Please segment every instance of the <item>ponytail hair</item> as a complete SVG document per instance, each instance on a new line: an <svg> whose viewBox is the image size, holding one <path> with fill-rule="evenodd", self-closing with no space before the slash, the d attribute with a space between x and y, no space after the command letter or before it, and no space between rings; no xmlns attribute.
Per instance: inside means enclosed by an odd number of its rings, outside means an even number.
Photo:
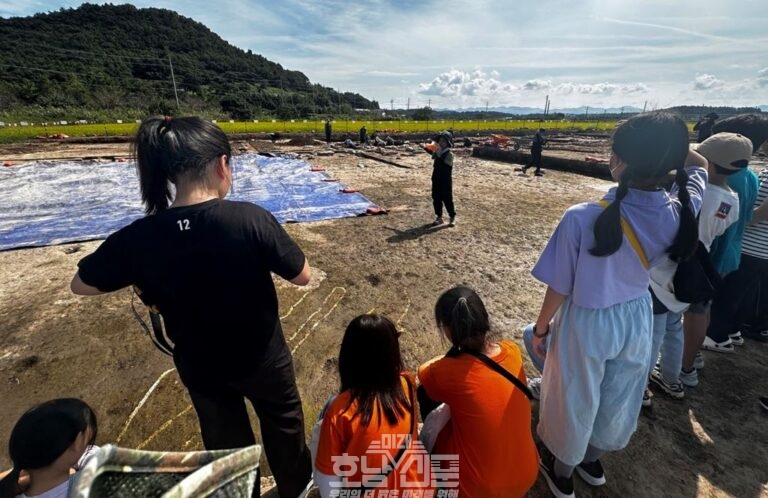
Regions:
<svg viewBox="0 0 768 498"><path fill-rule="evenodd" d="M483 302L474 290L465 286L457 286L443 293L438 300L435 306L435 316L437 324L448 329L449 337L454 348L477 352L481 352L487 343L490 327L489 316Z"/></svg>
<svg viewBox="0 0 768 498"><path fill-rule="evenodd" d="M8 474L0 480L0 498L14 498L22 491L19 489L18 482L20 477L21 469L15 465Z"/></svg>
<svg viewBox="0 0 768 498"><path fill-rule="evenodd" d="M613 136L612 151L623 163L625 168L620 179L615 199L597 218L594 227L595 246L589 250L593 256L607 256L616 252L623 242L623 232L621 226L621 201L627 194L631 183L640 181L647 184L660 183L670 171L677 170L682 186L687 184L687 174L678 172L684 168L689 149L689 132L686 124L678 115L665 111L654 111L633 116L618 127ZM687 250L691 228L686 220L686 213L682 213L681 228L675 240L677 250ZM687 198L688 191L681 195L681 202L683 195ZM688 206L688 198L684 204Z"/></svg>
<svg viewBox="0 0 768 498"><path fill-rule="evenodd" d="M146 214L151 215L167 208L172 200L170 184L175 183L181 178L192 181L205 181L208 166L216 159L223 155L229 160L231 156L231 146L226 136L220 128L210 122L197 117L186 117L176 118L156 116L145 119L141 124L133 145L133 153L136 160L142 197Z"/></svg>
<svg viewBox="0 0 768 498"><path fill-rule="evenodd" d="M13 465L11 472L0 482L0 498L12 498L18 494L18 481L21 470L35 470L49 466L59 458L73 443L79 434L89 428L92 432L92 438L88 443L93 444L97 434L97 426L96 417L92 409L83 401L75 398L65 398L48 401L35 406L23 414L12 429L8 446L8 453Z"/></svg>
<svg viewBox="0 0 768 498"><path fill-rule="evenodd" d="M622 199L627 195L632 175L632 170L628 168L622 173L616 193L615 200L601 212L595 222L594 228L595 246L588 251L594 256L607 256L616 252L620 247L623 242L623 232L621 224L621 212L620 207Z"/></svg>

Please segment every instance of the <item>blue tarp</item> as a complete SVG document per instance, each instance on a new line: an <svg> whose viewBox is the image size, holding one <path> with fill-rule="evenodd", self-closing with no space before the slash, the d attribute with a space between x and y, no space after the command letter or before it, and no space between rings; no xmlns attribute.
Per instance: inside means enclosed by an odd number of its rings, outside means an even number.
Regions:
<svg viewBox="0 0 768 498"><path fill-rule="evenodd" d="M0 168L0 251L23 247L40 246L103 238L144 215L134 162L34 162L33 163L11 168ZM233 192L227 198L253 202L272 212L281 223L314 221L360 215L375 205L359 193L341 193L342 183L323 181L329 176L321 172L311 172L309 163L303 160L283 157L265 157L254 154L233 157Z"/></svg>

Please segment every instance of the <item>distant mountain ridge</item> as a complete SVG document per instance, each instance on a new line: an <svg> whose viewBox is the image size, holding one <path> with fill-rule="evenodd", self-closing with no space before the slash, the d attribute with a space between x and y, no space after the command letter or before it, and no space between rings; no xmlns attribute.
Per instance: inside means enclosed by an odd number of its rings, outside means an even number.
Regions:
<svg viewBox="0 0 768 498"><path fill-rule="evenodd" d="M571 108L550 108L549 114L581 115L588 114L622 114L620 113L631 114L641 112L641 108L634 107L630 106L605 108L586 106ZM541 108L511 106L498 106L496 107L488 107L487 112L497 112L514 115L523 115L542 114L545 110ZM473 107L469 108L455 109L460 112L485 112L486 107Z"/></svg>
<svg viewBox="0 0 768 498"><path fill-rule="evenodd" d="M229 44L202 24L169 10L150 8L139 9L131 5L102 5L84 4L77 8L20 18L0 19L0 112L0 116L16 108L47 109L51 112L80 109L84 112L107 112L116 109L135 111L137 118L152 113L176 112L176 100L171 72L171 62L182 111L246 119L264 117L305 117L315 114L335 114L349 112L357 108L378 109L378 103L354 93L338 93L334 90L311 82L302 72L289 70L261 56Z"/></svg>

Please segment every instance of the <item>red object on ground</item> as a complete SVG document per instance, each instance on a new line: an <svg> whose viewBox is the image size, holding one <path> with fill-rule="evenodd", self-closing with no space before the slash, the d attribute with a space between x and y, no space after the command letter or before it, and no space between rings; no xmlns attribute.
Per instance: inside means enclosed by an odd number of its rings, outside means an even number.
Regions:
<svg viewBox="0 0 768 498"><path fill-rule="evenodd" d="M384 208L380 207L376 206L377 207L371 207L367 209L365 214L363 215L377 215L386 214L389 212Z"/></svg>
<svg viewBox="0 0 768 498"><path fill-rule="evenodd" d="M314 167L310 168L310 172L323 172L327 171L323 168Z"/></svg>
<svg viewBox="0 0 768 498"><path fill-rule="evenodd" d="M502 135L495 134L491 135L492 142L497 145L505 145L510 141L509 137Z"/></svg>
<svg viewBox="0 0 768 498"><path fill-rule="evenodd" d="M346 188L340 189L339 192L344 193L355 193L359 192L357 189L348 187Z"/></svg>
<svg viewBox="0 0 768 498"><path fill-rule="evenodd" d="M5 161L3 164L3 166L7 167L11 167L15 164L11 161Z"/></svg>
<svg viewBox="0 0 768 498"><path fill-rule="evenodd" d="M592 156L586 156L585 159L586 162L599 163L608 163L609 159Z"/></svg>

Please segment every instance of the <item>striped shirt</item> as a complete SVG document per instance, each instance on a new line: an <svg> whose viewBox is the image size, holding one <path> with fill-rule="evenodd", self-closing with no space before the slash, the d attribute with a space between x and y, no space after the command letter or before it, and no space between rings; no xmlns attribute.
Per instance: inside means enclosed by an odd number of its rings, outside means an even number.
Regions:
<svg viewBox="0 0 768 498"><path fill-rule="evenodd" d="M742 245L742 253L762 259L768 259L768 219L761 222L747 227L744 233ZM768 168L765 168L760 175L759 180L759 187L756 200L754 207L755 209L762 205L768 198Z"/></svg>

